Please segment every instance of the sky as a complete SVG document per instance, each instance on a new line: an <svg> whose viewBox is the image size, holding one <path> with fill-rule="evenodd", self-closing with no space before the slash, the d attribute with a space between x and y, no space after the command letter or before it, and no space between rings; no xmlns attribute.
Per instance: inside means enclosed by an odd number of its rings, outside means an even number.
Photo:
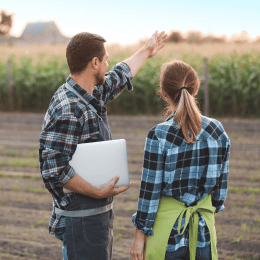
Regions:
<svg viewBox="0 0 260 260"><path fill-rule="evenodd" d="M50 21L54 21L63 34L70 37L80 32L85 31L98 34L102 36L110 43L130 44L135 43L140 39L149 37L153 34L155 30L164 31L168 33L172 30L178 30L185 33L191 30L199 30L205 34L211 33L217 36L225 35L229 37L233 34L237 34L244 30L248 32L253 39L260 34L260 0L220 0L216 1L208 0L187 0L183 1L167 0L130 0L126 1L120 0L70 0L36 0L14 0L6 1L2 0L0 10L4 10L9 14L14 14L11 35L16 36L20 36L28 22Z"/></svg>

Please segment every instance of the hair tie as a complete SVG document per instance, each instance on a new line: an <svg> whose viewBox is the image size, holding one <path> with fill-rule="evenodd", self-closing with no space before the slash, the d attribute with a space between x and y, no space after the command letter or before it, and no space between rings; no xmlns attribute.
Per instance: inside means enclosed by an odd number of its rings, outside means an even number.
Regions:
<svg viewBox="0 0 260 260"><path fill-rule="evenodd" d="M182 87L181 90L184 89L188 89L186 87Z"/></svg>

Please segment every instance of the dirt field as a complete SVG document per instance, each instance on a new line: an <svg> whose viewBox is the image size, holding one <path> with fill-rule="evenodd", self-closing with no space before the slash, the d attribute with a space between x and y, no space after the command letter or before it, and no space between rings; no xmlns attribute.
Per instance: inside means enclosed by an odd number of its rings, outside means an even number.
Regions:
<svg viewBox="0 0 260 260"><path fill-rule="evenodd" d="M9 259L62 259L61 244L56 238L48 234L48 224L52 208L52 199L50 194L45 190L38 166L38 140L41 129L44 114L0 113L0 260ZM222 119L217 118L223 125L231 140L231 146L228 196L225 202L225 210L216 215L217 244L219 259L260 259L260 127L260 120ZM108 116L114 140L125 138L127 142L129 169L132 186L127 192L115 197L114 245L113 260L130 260L130 251L133 241L135 228L131 220L132 214L136 212L137 207L142 166L144 144L147 131L156 124L163 121L163 117L130 117Z"/></svg>

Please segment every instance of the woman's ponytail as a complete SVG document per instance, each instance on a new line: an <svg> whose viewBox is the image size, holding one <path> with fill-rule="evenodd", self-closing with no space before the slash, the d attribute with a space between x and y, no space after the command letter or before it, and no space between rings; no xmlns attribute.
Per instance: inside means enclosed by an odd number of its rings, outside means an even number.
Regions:
<svg viewBox="0 0 260 260"><path fill-rule="evenodd" d="M200 84L197 72L189 65L181 61L177 60L171 60L170 62L164 63L161 70L160 83L160 87L161 95L171 99L171 103L175 106L176 110L174 116L174 120L177 124L177 127L182 129L182 132L188 144L189 143L194 143L197 141L196 136L200 132L201 128L201 113L199 108L198 103L195 97L197 95L200 85ZM168 105L166 109L167 113L173 112L172 106ZM191 134L189 136L188 130ZM186 87L182 89L182 87Z"/></svg>

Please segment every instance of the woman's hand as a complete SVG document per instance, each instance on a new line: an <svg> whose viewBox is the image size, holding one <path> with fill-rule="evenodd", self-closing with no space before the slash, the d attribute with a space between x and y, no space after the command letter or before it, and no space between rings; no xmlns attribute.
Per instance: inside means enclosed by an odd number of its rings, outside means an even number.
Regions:
<svg viewBox="0 0 260 260"><path fill-rule="evenodd" d="M146 236L140 231L136 228L135 238L131 251L130 250L131 256L131 260L144 260L145 258L145 248Z"/></svg>
<svg viewBox="0 0 260 260"><path fill-rule="evenodd" d="M145 258L145 241L142 239L135 239L131 250L130 252L131 254L131 260L144 260Z"/></svg>

